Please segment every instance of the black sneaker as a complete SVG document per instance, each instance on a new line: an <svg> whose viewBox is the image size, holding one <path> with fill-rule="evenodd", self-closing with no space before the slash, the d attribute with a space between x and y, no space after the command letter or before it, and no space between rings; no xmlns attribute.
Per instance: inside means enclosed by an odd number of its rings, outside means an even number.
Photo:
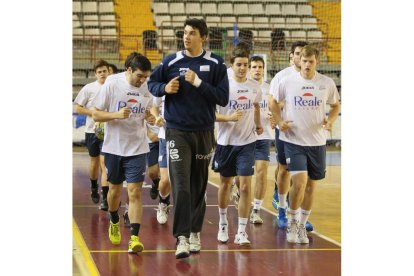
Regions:
<svg viewBox="0 0 414 276"><path fill-rule="evenodd" d="M92 201L96 204L99 203L100 197L98 190L98 188L91 188L91 197Z"/></svg>
<svg viewBox="0 0 414 276"><path fill-rule="evenodd" d="M150 195L151 199L156 199L158 195L158 184L153 183L151 188L150 191Z"/></svg>
<svg viewBox="0 0 414 276"><path fill-rule="evenodd" d="M104 198L101 203L99 209L103 211L108 211L108 203L106 198Z"/></svg>
<svg viewBox="0 0 414 276"><path fill-rule="evenodd" d="M130 226L130 222L128 214L128 211L126 211L123 216L124 220L124 224L127 226Z"/></svg>

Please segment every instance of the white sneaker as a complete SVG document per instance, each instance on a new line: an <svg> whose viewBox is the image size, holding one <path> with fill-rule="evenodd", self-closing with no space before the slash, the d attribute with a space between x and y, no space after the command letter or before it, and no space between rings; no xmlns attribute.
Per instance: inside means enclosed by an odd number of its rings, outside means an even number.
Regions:
<svg viewBox="0 0 414 276"><path fill-rule="evenodd" d="M189 240L190 246L189 248L190 252L199 252L201 249L200 232L196 232L198 233L191 233L190 236Z"/></svg>
<svg viewBox="0 0 414 276"><path fill-rule="evenodd" d="M307 236L307 232L305 226L302 224L300 224L298 228L298 238L297 243L304 244L309 244L309 240Z"/></svg>
<svg viewBox="0 0 414 276"><path fill-rule="evenodd" d="M290 221L288 222L287 231L287 241L291 243L297 243L298 241L298 225L297 221Z"/></svg>
<svg viewBox="0 0 414 276"><path fill-rule="evenodd" d="M167 205L163 203L159 203L157 211L157 220L159 224L165 224L167 222L168 218L169 208L168 210L168 205Z"/></svg>
<svg viewBox="0 0 414 276"><path fill-rule="evenodd" d="M248 239L247 240L248 236L246 232L242 232L237 234L236 233L234 243L241 245L249 245L251 243Z"/></svg>
<svg viewBox="0 0 414 276"><path fill-rule="evenodd" d="M218 235L217 237L218 241L225 243L229 240L228 229L228 225L226 224L224 225L220 225L219 232L218 230Z"/></svg>
<svg viewBox="0 0 414 276"><path fill-rule="evenodd" d="M177 248L175 253L176 259L189 257L190 253L189 252L189 244L187 238L184 236L179 236L177 240Z"/></svg>
<svg viewBox="0 0 414 276"><path fill-rule="evenodd" d="M254 224L261 224L263 223L263 219L261 218L259 213L258 211L256 212L253 210L250 216L250 222Z"/></svg>

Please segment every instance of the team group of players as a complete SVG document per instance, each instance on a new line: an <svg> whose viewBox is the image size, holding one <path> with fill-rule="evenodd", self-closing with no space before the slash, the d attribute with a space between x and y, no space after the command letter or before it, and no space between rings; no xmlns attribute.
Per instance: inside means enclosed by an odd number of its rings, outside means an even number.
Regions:
<svg viewBox="0 0 414 276"><path fill-rule="evenodd" d="M287 242L308 244L307 230L313 229L308 219L311 212L314 191L317 181L325 177L326 140L325 131L330 130L339 113L339 95L333 80L315 71L320 57L318 50L304 42L295 42L291 49L292 65L276 74L269 85L264 79L265 62L261 56L250 56L249 47L240 43L234 48L230 61L231 65L228 69L221 57L203 49L208 30L205 21L201 19L187 19L184 23L184 50L168 56L151 72L151 64L146 57L138 53L130 53L125 62L125 72L109 75L108 63L99 60L94 67L97 81L82 88L75 100L76 112L87 115L85 140L91 159L90 165L91 195L93 201L98 204L97 182L100 166L101 170L102 197L101 209L109 212L110 224L108 231L109 238L113 244L121 243L120 220L118 213L123 181L127 182L128 198L127 213L123 215L132 230L127 252L136 253L145 249L139 237L142 214L142 186L146 170L153 183L150 192L151 199L160 198L156 217L160 224L167 223L171 193L173 198L173 234L177 241L176 258L183 258L201 250L201 233L206 207L206 192L209 166L221 175L218 195L219 225L217 240L225 244L229 240L227 210L234 186L238 213L238 229L234 237L234 243L247 246L251 243L246 232L246 223L263 223L260 212L267 185L267 171L270 159L270 142L276 138L278 168L273 203L279 210L278 224L281 229L287 228ZM95 137L94 122L105 122L105 132L103 141ZM251 188L251 180L256 167L256 183L254 193ZM254 207L250 211L252 194Z"/></svg>

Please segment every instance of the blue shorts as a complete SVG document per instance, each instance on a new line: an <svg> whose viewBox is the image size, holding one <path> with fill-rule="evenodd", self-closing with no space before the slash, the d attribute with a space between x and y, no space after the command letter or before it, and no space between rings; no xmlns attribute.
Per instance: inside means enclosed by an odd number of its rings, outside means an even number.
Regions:
<svg viewBox="0 0 414 276"><path fill-rule="evenodd" d="M219 172L222 176L226 177L241 176L250 176L254 174L255 156L255 142L249 144L241 146L233 146L229 145L227 146L217 145L214 156L213 161L212 168L215 172Z"/></svg>
<svg viewBox="0 0 414 276"><path fill-rule="evenodd" d="M264 140L258 140L256 141L255 154L255 160L259 160L270 161L270 146L271 140L266 139Z"/></svg>
<svg viewBox="0 0 414 276"><path fill-rule="evenodd" d="M85 140L86 146L88 150L90 158L91 157L96 157L100 155L103 143L103 140L99 140L96 136L95 133L85 133Z"/></svg>
<svg viewBox="0 0 414 276"><path fill-rule="evenodd" d="M300 171L307 171L310 179L315 180L319 180L325 178L326 166L326 146L302 146L285 142L284 141L285 147L286 159L289 172Z"/></svg>
<svg viewBox="0 0 414 276"><path fill-rule="evenodd" d="M279 139L279 134L280 132L278 128L275 128L275 142L277 151L276 156L277 162L283 165L287 165L286 160L286 158L284 146L285 142Z"/></svg>
<svg viewBox="0 0 414 276"><path fill-rule="evenodd" d="M150 167L157 164L158 163L159 147L159 142L151 142L153 143L149 143L150 152L149 152L146 154L147 166Z"/></svg>
<svg viewBox="0 0 414 276"><path fill-rule="evenodd" d="M112 184L122 184L125 179L127 183L136 183L143 182L144 180L146 168L146 154L140 154L140 155L124 157L108 153L105 153L105 165L107 172L107 180Z"/></svg>
<svg viewBox="0 0 414 276"><path fill-rule="evenodd" d="M159 140L159 153L158 160L160 168L167 168L167 155L166 144L166 140L161 138Z"/></svg>

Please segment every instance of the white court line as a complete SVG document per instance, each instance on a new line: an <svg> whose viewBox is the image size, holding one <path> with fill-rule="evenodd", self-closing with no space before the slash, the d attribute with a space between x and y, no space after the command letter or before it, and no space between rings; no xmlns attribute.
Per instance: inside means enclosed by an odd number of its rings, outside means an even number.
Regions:
<svg viewBox="0 0 414 276"><path fill-rule="evenodd" d="M336 245L340 247L341 247L341 244L334 240L315 231L312 231L311 233ZM276 216L276 213L262 206L261 209L263 209L269 213ZM216 187L217 188L219 188L219 185L209 180L208 183Z"/></svg>

